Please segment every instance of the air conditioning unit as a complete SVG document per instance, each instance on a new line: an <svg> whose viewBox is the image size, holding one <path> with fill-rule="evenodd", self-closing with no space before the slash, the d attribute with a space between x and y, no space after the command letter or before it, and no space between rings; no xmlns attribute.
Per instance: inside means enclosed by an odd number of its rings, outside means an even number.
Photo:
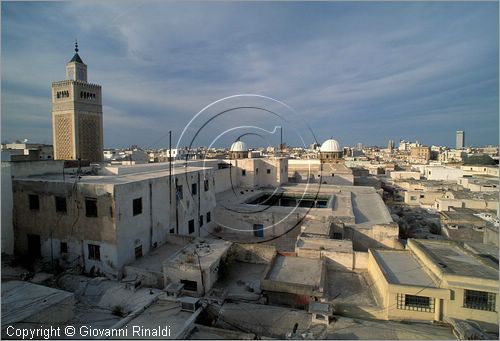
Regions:
<svg viewBox="0 0 500 341"><path fill-rule="evenodd" d="M187 296L185 296L177 299L177 301L181 303L181 310L184 311L194 313L197 309L201 307L201 305L200 298L191 297Z"/></svg>

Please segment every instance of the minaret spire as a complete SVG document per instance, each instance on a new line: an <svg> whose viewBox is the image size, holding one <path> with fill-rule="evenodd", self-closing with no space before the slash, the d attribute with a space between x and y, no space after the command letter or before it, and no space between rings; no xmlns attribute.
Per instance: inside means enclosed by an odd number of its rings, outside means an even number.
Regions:
<svg viewBox="0 0 500 341"><path fill-rule="evenodd" d="M75 41L75 51L77 54L79 50L78 47L78 43L76 38Z"/></svg>

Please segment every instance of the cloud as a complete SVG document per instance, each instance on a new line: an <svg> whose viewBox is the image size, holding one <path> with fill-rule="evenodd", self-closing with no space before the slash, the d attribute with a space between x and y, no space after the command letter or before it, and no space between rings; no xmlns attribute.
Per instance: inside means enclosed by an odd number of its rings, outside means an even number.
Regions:
<svg viewBox="0 0 500 341"><path fill-rule="evenodd" d="M472 144L492 144L498 142L498 30L497 3L277 3L109 2L76 2L62 3L7 3L2 6L2 89L2 136L9 139L17 139L36 118L46 123L50 116L50 82L64 77L64 65L71 56L72 40L78 36L83 60L89 65L89 80L103 86L105 144L111 146L137 144L146 146L171 129L178 135L192 116L211 101L238 93L257 93L277 98L293 106L321 140L333 135L346 145L358 142L384 145L389 138L417 136L423 143L452 145L455 128L481 132L481 125L497 122L488 134L467 135ZM260 124L266 124L255 113L247 117L233 116L225 124L237 124L238 119L254 119ZM50 138L50 130L41 125L36 136ZM436 134L434 125L445 123L454 120L453 127L442 125L442 134ZM481 114L480 119L470 120L471 112ZM131 128L135 134L126 134ZM229 142L221 138L222 145Z"/></svg>

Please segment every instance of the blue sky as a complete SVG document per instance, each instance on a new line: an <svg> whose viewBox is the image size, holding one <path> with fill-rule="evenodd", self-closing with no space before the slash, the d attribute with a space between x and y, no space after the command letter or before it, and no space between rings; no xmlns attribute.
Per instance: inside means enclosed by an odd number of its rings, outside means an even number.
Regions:
<svg viewBox="0 0 500 341"><path fill-rule="evenodd" d="M260 94L277 99L293 107L293 112L270 101L257 101L258 105L278 111L285 118L293 121L284 123L262 112L247 110L234 111L208 125L193 144L209 145L219 133L239 125L254 125L270 131L277 125L284 126L284 140L295 145L301 144L298 133L307 145L316 139L320 142L332 136L346 146L357 143L386 145L388 139L411 139L427 144L454 145L455 130L466 130L466 145L498 144L499 135L498 2L377 2L324 2L312 3L290 2L118 2L102 2L2 2L1 61L2 65L1 123L2 141L27 138L31 141L51 143L50 83L64 78L65 63L72 57L74 39L78 38L80 55L89 68L89 81L103 85L104 147L128 146L134 144L146 147L168 145L166 134L171 128L175 142L190 119L206 105L221 98L242 93ZM256 101L246 99L214 107L207 117L233 105L256 105ZM226 146L241 131L235 130L221 136L214 145ZM277 144L276 136L270 136L268 143ZM185 137L195 132L193 123ZM265 144L249 137L251 144Z"/></svg>

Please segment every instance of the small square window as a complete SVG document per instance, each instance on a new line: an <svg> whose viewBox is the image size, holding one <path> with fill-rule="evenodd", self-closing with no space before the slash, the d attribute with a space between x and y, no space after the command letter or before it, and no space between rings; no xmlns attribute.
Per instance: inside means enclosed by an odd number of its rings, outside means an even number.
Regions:
<svg viewBox="0 0 500 341"><path fill-rule="evenodd" d="M194 219L193 219L189 221L188 224L188 234L190 234L194 233L195 228L194 227Z"/></svg>
<svg viewBox="0 0 500 341"><path fill-rule="evenodd" d="M211 212L207 212L206 215L206 219L207 223L211 222Z"/></svg>
<svg viewBox="0 0 500 341"><path fill-rule="evenodd" d="M39 196L37 195L30 194L29 197L29 206L31 210L39 210Z"/></svg>
<svg viewBox="0 0 500 341"><path fill-rule="evenodd" d="M209 190L209 180L204 180L204 190L205 192Z"/></svg>
<svg viewBox="0 0 500 341"><path fill-rule="evenodd" d="M85 200L86 216L89 217L96 217L98 216L97 205L97 199L95 198L86 198Z"/></svg>
<svg viewBox="0 0 500 341"><path fill-rule="evenodd" d="M271 169L267 169L267 174L271 174Z"/></svg>
<svg viewBox="0 0 500 341"><path fill-rule="evenodd" d="M135 198L137 199L133 199L133 214L134 216L138 215L142 213L142 198Z"/></svg>
<svg viewBox="0 0 500 341"><path fill-rule="evenodd" d="M66 242L60 242L60 253L63 254L67 254L68 252L68 246Z"/></svg>
<svg viewBox="0 0 500 341"><path fill-rule="evenodd" d="M95 260L100 261L100 246L92 244L88 244L88 258L92 260Z"/></svg>
<svg viewBox="0 0 500 341"><path fill-rule="evenodd" d="M194 183L192 185L192 195L196 195L197 193L197 185L198 184Z"/></svg>
<svg viewBox="0 0 500 341"><path fill-rule="evenodd" d="M66 199L67 198L63 197L56 196L55 199L56 212L65 213L67 213L67 208Z"/></svg>
<svg viewBox="0 0 500 341"><path fill-rule="evenodd" d="M143 256L142 249L142 245L138 245L140 246L135 247L135 258L136 260L142 257Z"/></svg>

